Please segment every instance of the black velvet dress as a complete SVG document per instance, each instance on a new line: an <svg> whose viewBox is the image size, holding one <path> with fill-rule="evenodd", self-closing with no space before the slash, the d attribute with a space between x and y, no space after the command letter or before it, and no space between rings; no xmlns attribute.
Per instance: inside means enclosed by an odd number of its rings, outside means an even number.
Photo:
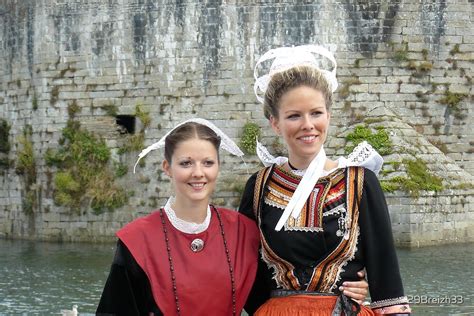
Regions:
<svg viewBox="0 0 474 316"><path fill-rule="evenodd" d="M257 222L261 234L262 246L256 280L245 309L251 314L270 297L270 291L277 289L306 291L338 294L338 287L345 281L358 281L357 272L365 268L367 275L373 309L397 305L406 306L408 302L403 290L396 253L394 246L389 215L384 195L377 178L372 171L359 167L352 167L336 170L319 180L297 219L290 217L281 231L275 231L275 227L284 209L302 178L286 172L281 166L275 165L255 174L247 181L239 211Z"/></svg>
<svg viewBox="0 0 474 316"><path fill-rule="evenodd" d="M149 281L144 271L137 263L123 242L119 240L117 244L117 248L110 272L103 291L100 302L95 315L128 315L132 316L139 315L150 315L151 312L155 315L163 315L154 301Z"/></svg>

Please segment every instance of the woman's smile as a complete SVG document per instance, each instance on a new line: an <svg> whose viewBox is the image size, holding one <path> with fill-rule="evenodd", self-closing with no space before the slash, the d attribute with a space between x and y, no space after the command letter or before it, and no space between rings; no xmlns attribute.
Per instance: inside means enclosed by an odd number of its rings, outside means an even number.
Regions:
<svg viewBox="0 0 474 316"><path fill-rule="evenodd" d="M272 128L283 138L288 147L289 159L294 166L303 169L307 167L313 158L317 155L326 139L330 119L330 115L326 108L325 99L322 93L315 89L305 86L301 86L288 91L281 97L278 110L278 118L271 117Z"/></svg>

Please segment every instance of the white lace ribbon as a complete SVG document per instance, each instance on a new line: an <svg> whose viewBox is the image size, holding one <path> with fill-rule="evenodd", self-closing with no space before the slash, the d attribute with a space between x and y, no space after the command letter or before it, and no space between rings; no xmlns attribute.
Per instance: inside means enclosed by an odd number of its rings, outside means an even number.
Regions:
<svg viewBox="0 0 474 316"><path fill-rule="evenodd" d="M291 214L296 219L299 215L312 190L320 177L328 173L323 170L326 158L323 146L319 153L312 161L306 170L297 171L304 174L296 190L285 209L274 230L280 231ZM383 165L383 159L377 151L369 144L365 140L355 147L353 151L347 158L341 157L338 160L338 166L332 170L352 166L360 166L369 169L378 175ZM269 166L273 164L282 165L288 161L288 157L275 157L270 154L264 145L257 141L257 155L261 161L265 166Z"/></svg>
<svg viewBox="0 0 474 316"><path fill-rule="evenodd" d="M383 165L383 158L370 144L364 141L357 145L347 158L341 157L337 159L338 165L335 169L353 166L360 166L369 169L378 175ZM273 165L273 164L282 165L288 161L288 157L275 157L269 153L267 149L264 145L257 141L256 149L257 155L261 162L267 167Z"/></svg>
<svg viewBox="0 0 474 316"><path fill-rule="evenodd" d="M178 124L174 128L169 131L158 141L144 149L140 153L136 162L134 166L133 171L135 174L136 167L140 160L144 157L150 152L157 149L161 148L165 146L165 140L168 135L174 130L180 126L186 123L190 122L194 122L199 124L204 125L212 129L221 139L220 147L232 154L240 157L244 155L244 154L232 139L231 139L220 129L212 123L204 119L200 118L192 118Z"/></svg>
<svg viewBox="0 0 474 316"><path fill-rule="evenodd" d="M175 201L175 197L170 197L164 207L165 212L172 225L178 230L185 233L193 234L197 234L202 232L206 230L209 226L211 217L211 213L209 205L208 206L205 220L201 223L188 222L177 217L176 214L171 205Z"/></svg>
<svg viewBox="0 0 474 316"><path fill-rule="evenodd" d="M290 200L287 205L275 228L276 231L280 231L288 219L291 214L294 219L298 217L306 201L311 193L321 174L323 170L325 163L326 159L326 155L323 147L322 146L319 152L316 157L312 160Z"/></svg>
<svg viewBox="0 0 474 316"><path fill-rule="evenodd" d="M343 168L351 166L360 166L369 169L378 175L383 165L383 159L381 155L369 144L365 140L357 145L347 158L341 157L338 160L338 168Z"/></svg>

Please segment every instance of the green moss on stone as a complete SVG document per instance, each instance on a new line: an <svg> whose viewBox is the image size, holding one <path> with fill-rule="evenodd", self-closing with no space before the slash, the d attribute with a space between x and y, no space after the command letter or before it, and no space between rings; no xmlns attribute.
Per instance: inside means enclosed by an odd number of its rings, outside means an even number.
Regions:
<svg viewBox="0 0 474 316"><path fill-rule="evenodd" d="M142 106L138 104L135 108L135 116L139 118L145 128L149 126L151 122L151 118L149 114L149 112L146 112L142 110Z"/></svg>
<svg viewBox="0 0 474 316"><path fill-rule="evenodd" d="M340 97L344 98L343 99L347 98L350 94L350 87L353 85L357 84L361 84L361 81L356 77L352 77L344 81L342 86L339 90L338 92Z"/></svg>
<svg viewBox="0 0 474 316"><path fill-rule="evenodd" d="M450 107L450 108L454 110L458 110L459 108L459 103L467 97L467 94L455 93L453 93L448 90L447 89L443 97L438 101L439 103L444 104Z"/></svg>
<svg viewBox="0 0 474 316"><path fill-rule="evenodd" d="M429 171L424 161L420 159L413 160L409 159L404 159L402 162L406 170L406 176L398 176L384 181L385 190L402 190L408 192L411 196L416 198L420 196L420 191L433 191L437 192L444 189L441 178L434 175Z"/></svg>
<svg viewBox="0 0 474 316"><path fill-rule="evenodd" d="M354 147L363 141L367 141L371 145L382 155L387 155L393 152L392 144L388 134L382 126L375 127L376 132L375 133L367 126L363 125L359 125L354 128L354 131L346 136L347 141L351 142L351 145L347 146L345 150L347 154L353 151Z"/></svg>
<svg viewBox="0 0 474 316"><path fill-rule="evenodd" d="M123 147L120 148L118 154L123 154L129 152L133 152L142 150L144 146L144 132L142 131L138 133L133 135L128 135L125 143ZM141 163L144 160L140 160Z"/></svg>
<svg viewBox="0 0 474 316"><path fill-rule="evenodd" d="M59 94L59 86L55 86L51 88L50 104L53 105L57 102Z"/></svg>
<svg viewBox="0 0 474 316"><path fill-rule="evenodd" d="M460 45L459 44L455 44L453 48L453 49L450 50L450 55L453 56L459 53L461 53L460 49Z"/></svg>
<svg viewBox="0 0 474 316"><path fill-rule="evenodd" d="M68 109L67 107L69 117L72 118L74 118L77 113L81 110L76 100L72 100L72 102L68 104Z"/></svg>
<svg viewBox="0 0 474 316"><path fill-rule="evenodd" d="M260 127L255 123L253 123L249 122L244 125L243 130L242 136L240 140L240 146L245 153L250 154L256 154L256 141L260 136Z"/></svg>
<svg viewBox="0 0 474 316"><path fill-rule="evenodd" d="M118 112L118 107L116 105L112 104L106 104L108 105L101 106L101 109L105 111L107 115L112 117L116 117Z"/></svg>
<svg viewBox="0 0 474 316"><path fill-rule="evenodd" d="M38 98L36 92L33 93L32 102L32 108L33 110L37 110L38 108Z"/></svg>
<svg viewBox="0 0 474 316"><path fill-rule="evenodd" d="M393 55L393 59L397 62L404 62L409 60L408 55L408 43L404 42L403 44L402 42L403 47L399 49L396 50Z"/></svg>

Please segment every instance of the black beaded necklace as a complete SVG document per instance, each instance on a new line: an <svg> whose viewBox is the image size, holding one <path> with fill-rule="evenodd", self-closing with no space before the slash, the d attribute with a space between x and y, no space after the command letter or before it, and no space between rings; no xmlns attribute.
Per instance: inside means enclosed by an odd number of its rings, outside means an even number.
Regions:
<svg viewBox="0 0 474 316"><path fill-rule="evenodd" d="M232 296L232 315L235 316L236 314L236 292L235 283L234 272L231 261L224 230L223 224L221 219L220 214L217 209L213 206L211 206L215 212L217 216L224 245L231 280ZM160 215L166 246L170 270L172 284L175 301L176 306L177 314L180 315L180 310L179 299L177 291L176 282L176 277L174 271L173 261L171 255L171 251L166 227L162 208L160 210Z"/></svg>
<svg viewBox="0 0 474 316"><path fill-rule="evenodd" d="M304 173L305 173L306 169L299 169L295 167L291 164L289 160L287 162L289 167L290 167L292 173L298 176L303 177Z"/></svg>
<svg viewBox="0 0 474 316"><path fill-rule="evenodd" d="M289 166L292 170L299 170L299 169L295 167L291 164L289 160L287 162Z"/></svg>

